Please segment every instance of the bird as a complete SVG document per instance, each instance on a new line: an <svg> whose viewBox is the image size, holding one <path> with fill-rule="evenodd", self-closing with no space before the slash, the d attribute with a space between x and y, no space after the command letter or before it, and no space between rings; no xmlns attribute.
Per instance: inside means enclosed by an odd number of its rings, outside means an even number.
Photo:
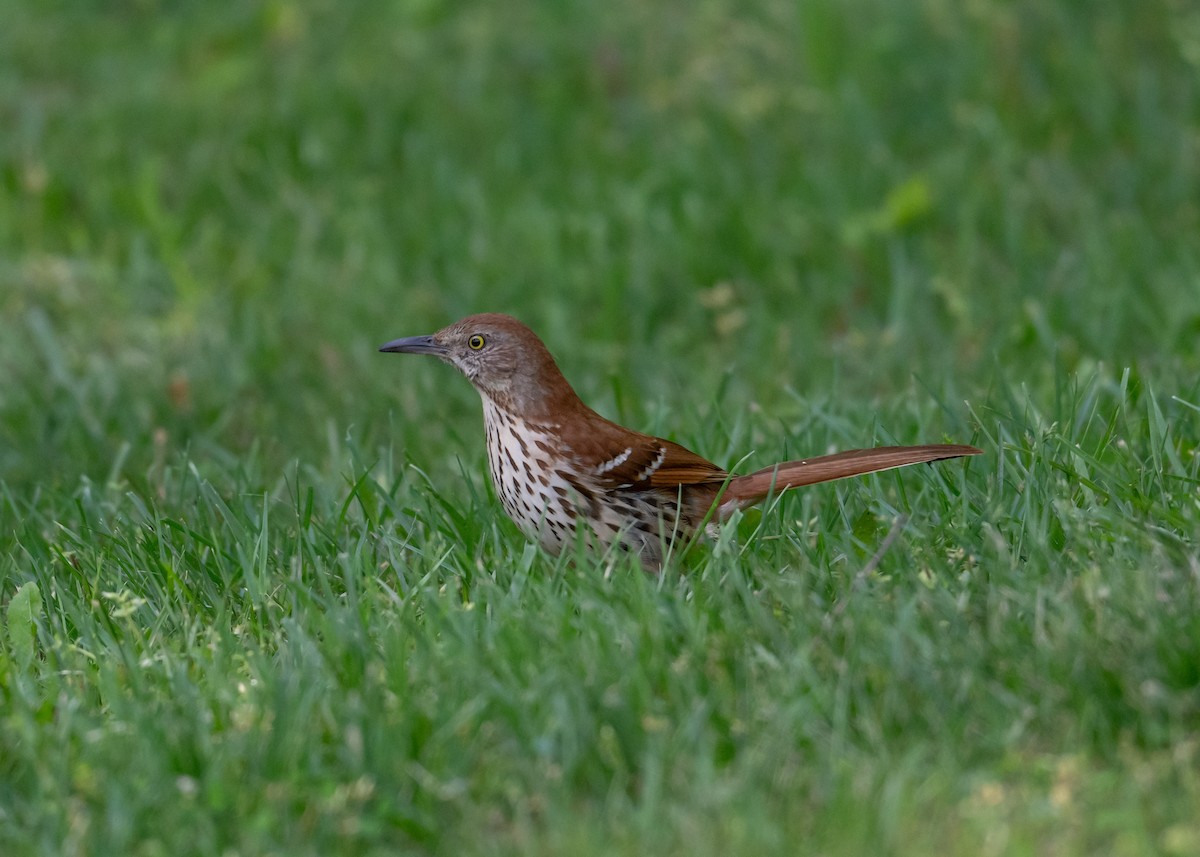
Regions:
<svg viewBox="0 0 1200 857"><path fill-rule="evenodd" d="M525 536L556 556L575 542L580 531L595 548L633 553L648 572L660 571L671 545L687 541L712 524L785 490L909 465L982 454L975 446L956 444L875 447L780 463L738 476L675 442L625 428L588 407L569 384L543 341L527 326L509 314L485 313L468 316L430 335L399 338L380 346L380 352L431 355L457 368L472 384L482 398L488 465L492 482L503 508Z"/></svg>

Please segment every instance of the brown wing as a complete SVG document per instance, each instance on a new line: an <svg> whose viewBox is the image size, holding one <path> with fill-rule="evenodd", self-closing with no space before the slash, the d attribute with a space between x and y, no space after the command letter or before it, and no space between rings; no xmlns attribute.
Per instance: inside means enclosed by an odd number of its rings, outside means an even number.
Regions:
<svg viewBox="0 0 1200 857"><path fill-rule="evenodd" d="M587 433L573 438L570 445L581 466L596 483L608 487L630 487L640 489L665 488L708 483L719 485L729 476L722 468L674 442L628 430L595 415Z"/></svg>
<svg viewBox="0 0 1200 857"><path fill-rule="evenodd" d="M601 484L639 488L669 488L700 483L721 483L727 478L726 472L716 465L676 443L663 439L646 436L624 438L628 442L606 460L596 460L592 468L592 477Z"/></svg>
<svg viewBox="0 0 1200 857"><path fill-rule="evenodd" d="M655 461L659 461L658 466L653 468L648 481L651 486L672 488L681 485L724 482L728 475L725 470L678 444L667 440L654 438L658 450L655 454Z"/></svg>

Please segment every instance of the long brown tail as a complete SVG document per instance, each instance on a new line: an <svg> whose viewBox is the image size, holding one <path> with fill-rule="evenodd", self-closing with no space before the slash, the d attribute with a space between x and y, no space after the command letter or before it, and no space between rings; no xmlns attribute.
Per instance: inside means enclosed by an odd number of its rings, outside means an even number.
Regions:
<svg viewBox="0 0 1200 857"><path fill-rule="evenodd" d="M729 482L719 502L718 515L723 517L761 501L768 496L792 488L851 477L914 464L981 454L982 450L968 445L941 444L937 445L886 447L851 450L814 458L781 463L747 475L734 477Z"/></svg>

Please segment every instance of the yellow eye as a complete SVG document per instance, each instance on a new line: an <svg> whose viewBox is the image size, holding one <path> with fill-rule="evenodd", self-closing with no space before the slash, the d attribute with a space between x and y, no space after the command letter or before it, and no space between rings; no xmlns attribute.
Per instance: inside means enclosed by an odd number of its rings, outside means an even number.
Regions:
<svg viewBox="0 0 1200 857"><path fill-rule="evenodd" d="M473 350L479 350L483 348L485 344L484 337L478 334L474 334L468 340L468 346Z"/></svg>

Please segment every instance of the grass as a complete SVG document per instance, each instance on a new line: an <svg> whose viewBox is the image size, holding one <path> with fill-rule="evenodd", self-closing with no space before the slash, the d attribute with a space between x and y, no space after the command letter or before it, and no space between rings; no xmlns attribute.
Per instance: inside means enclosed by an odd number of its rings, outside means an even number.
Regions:
<svg viewBox="0 0 1200 857"><path fill-rule="evenodd" d="M0 851L6 854L1071 854L1200 854L1200 165L1200 16L1187 2L703 2L695 4L191 3L0 3L0 625ZM486 309L513 311L538 328L583 396L607 415L745 468L837 447L949 439L983 446L985 457L815 488L753 511L656 577L585 553L552 559L525 543L490 493L476 395L443 365L374 353L377 344Z"/></svg>

